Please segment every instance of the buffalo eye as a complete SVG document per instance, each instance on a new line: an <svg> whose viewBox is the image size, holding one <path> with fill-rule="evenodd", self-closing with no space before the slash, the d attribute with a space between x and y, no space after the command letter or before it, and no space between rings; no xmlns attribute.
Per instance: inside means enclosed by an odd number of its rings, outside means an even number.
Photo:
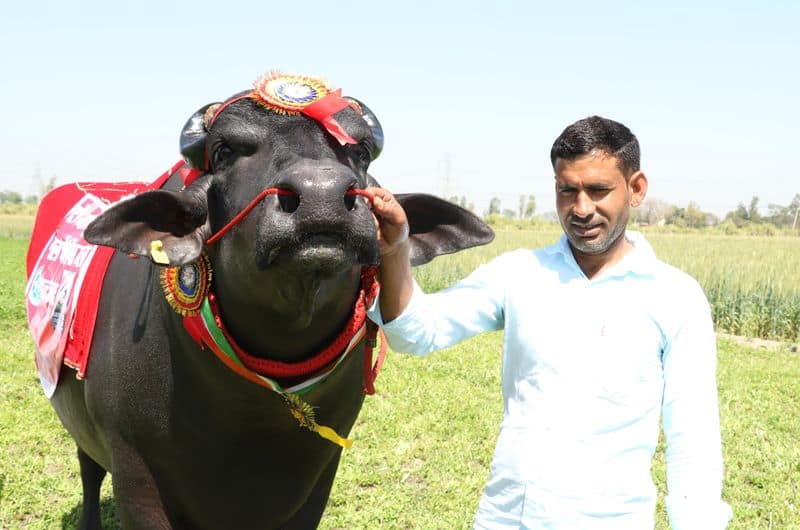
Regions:
<svg viewBox="0 0 800 530"><path fill-rule="evenodd" d="M212 158L212 166L215 171L222 168L228 163L232 156L234 151L231 147L226 144L222 144L213 151Z"/></svg>

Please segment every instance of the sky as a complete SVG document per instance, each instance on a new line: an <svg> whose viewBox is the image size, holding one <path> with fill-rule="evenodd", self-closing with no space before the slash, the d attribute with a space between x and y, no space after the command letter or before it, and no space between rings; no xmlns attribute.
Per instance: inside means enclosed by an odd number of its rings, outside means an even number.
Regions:
<svg viewBox="0 0 800 530"><path fill-rule="evenodd" d="M250 87L255 79L269 70L320 76L366 103L380 119L386 139L384 150L369 172L393 192L424 192L444 196L465 196L481 214L493 196L500 198L503 208L518 209L520 194L535 194L539 213L554 209L554 186L549 151L554 140L569 123L596 114L625 123L640 139L643 169L650 181L648 196L684 207L691 201L719 216L758 195L763 214L770 203L786 205L800 189L800 174L795 163L800 127L800 1L651 2L423 1L383 2L149 2L28 2L5 4L0 19L0 86L6 126L0 129L0 187L31 195L53 176L58 184L76 181L153 180L180 157L177 138L184 123L197 108Z"/></svg>

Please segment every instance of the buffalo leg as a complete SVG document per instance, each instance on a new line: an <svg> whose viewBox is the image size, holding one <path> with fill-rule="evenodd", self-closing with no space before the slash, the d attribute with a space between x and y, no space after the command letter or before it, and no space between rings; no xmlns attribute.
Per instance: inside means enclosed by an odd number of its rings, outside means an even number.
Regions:
<svg viewBox="0 0 800 530"><path fill-rule="evenodd" d="M114 446L112 468L113 488L117 514L120 520L122 528L141 530L154 530L171 529L172 526L165 512L156 483L148 467L142 458L136 451L125 444L121 443Z"/></svg>
<svg viewBox="0 0 800 530"><path fill-rule="evenodd" d="M321 473L318 481L305 503L300 509L288 522L281 526L281 530L304 530L317 528L321 519L326 506L337 470L341 452L336 457L331 460L323 472Z"/></svg>
<svg viewBox="0 0 800 530"><path fill-rule="evenodd" d="M83 503L81 516L77 526L81 530L102 530L100 512L100 490L102 482L106 474L106 470L98 464L86 453L79 447L77 452L80 468L81 479L83 492Z"/></svg>

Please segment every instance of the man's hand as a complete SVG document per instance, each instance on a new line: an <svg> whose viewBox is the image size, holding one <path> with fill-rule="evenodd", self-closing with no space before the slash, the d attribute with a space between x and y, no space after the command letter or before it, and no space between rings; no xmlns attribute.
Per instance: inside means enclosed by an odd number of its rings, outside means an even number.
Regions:
<svg viewBox="0 0 800 530"><path fill-rule="evenodd" d="M376 186L365 189L374 195L373 207L378 235L379 250L382 257L394 255L408 245L409 227L407 217L402 207L388 190Z"/></svg>
<svg viewBox="0 0 800 530"><path fill-rule="evenodd" d="M413 291L413 281L409 259L411 251L409 240L409 224L405 211L390 192L382 188L372 187L366 190L374 195L373 210L376 221L381 262L379 272L381 287L379 300L383 322L387 323L399 316L408 305Z"/></svg>

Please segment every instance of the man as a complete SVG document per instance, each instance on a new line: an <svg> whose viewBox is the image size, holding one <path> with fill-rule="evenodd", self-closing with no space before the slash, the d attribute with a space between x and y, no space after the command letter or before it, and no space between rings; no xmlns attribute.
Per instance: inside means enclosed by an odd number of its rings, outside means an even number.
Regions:
<svg viewBox="0 0 800 530"><path fill-rule="evenodd" d="M370 316L382 325L394 350L422 354L449 346L483 331L504 329L502 375L504 413L489 479L476 514L475 528L512 528L641 530L653 527L656 491L649 473L662 415L667 445L668 510L672 529L723 530L730 518L730 507L721 501L722 463L716 384L716 347L709 306L701 287L689 276L658 260L642 235L625 231L630 208L640 205L647 192L647 179L639 166L639 142L625 125L596 116L573 123L556 139L551 151L558 214L564 233L558 244L539 250L520 250L501 255L449 289L426 296L414 282L409 262L408 227L404 212L387 190L375 188L374 212L379 224L382 261L380 269L381 295Z"/></svg>

